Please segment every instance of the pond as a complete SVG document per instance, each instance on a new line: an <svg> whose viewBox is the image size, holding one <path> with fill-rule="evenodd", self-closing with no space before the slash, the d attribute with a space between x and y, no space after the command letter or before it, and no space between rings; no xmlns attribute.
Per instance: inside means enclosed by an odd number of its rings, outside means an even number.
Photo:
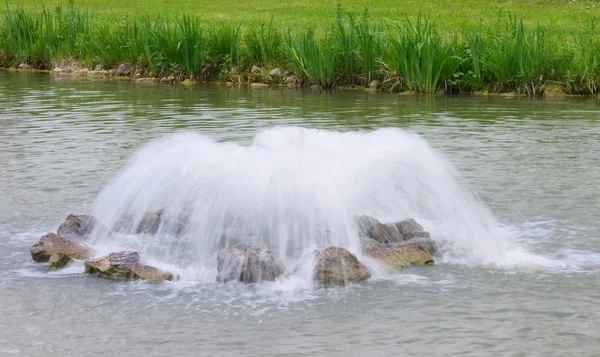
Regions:
<svg viewBox="0 0 600 357"><path fill-rule="evenodd" d="M185 356L305 356L426 355L504 356L597 355L600 312L600 197L600 105L593 100L568 98L537 100L501 97L418 97L356 91L317 92L287 88L247 88L208 85L189 88L0 71L0 355L80 355ZM238 220L236 227L249 235L267 232L257 240L292 257L329 242L353 248L358 241L343 223L349 214L376 213L387 219L416 218L441 246L434 266L410 267L399 273L375 273L366 283L324 290L307 283L301 273L254 285L215 282L214 256L220 242L205 222L179 241L162 237L125 237L126 243L97 241L99 251L135 247L157 266L178 271L180 281L163 283L109 281L83 274L81 263L53 273L30 259L29 248L43 234L54 231L69 213L93 213L106 221L125 209L148 209L153 203L179 204L187 199L204 208L204 221L225 217L214 212L228 212Z"/></svg>

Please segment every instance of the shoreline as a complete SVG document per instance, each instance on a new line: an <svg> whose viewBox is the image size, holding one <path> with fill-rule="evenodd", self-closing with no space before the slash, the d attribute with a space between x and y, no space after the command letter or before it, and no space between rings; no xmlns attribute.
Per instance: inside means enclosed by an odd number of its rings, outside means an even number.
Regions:
<svg viewBox="0 0 600 357"><path fill-rule="evenodd" d="M478 96L508 98L535 98L525 93L520 93L515 91L497 92L484 90L472 92L450 92L440 89L433 93L421 93L414 91L407 91L397 92L376 88L354 85L344 85L328 88L312 85L304 85L300 83L287 83L283 81L259 81L251 82L247 79L234 81L225 79L221 80L197 81L187 79L181 80L172 76L156 77L146 76L116 75L117 69L105 70L96 70L79 66L71 69L59 66L52 70L44 69L9 67L0 67L0 71L12 73L23 73L46 74L50 76L75 78L106 81L123 81L140 84L163 85L190 87L209 84L229 87L244 87L256 89L264 89L287 88L303 90L311 90L315 92L354 91L368 93L385 93L400 96L436 96L469 97ZM534 96L541 99L554 98L589 99L600 99L600 94L592 95L568 94L560 84L548 84L540 95Z"/></svg>
<svg viewBox="0 0 600 357"><path fill-rule="evenodd" d="M280 28L272 22L255 27L240 23L226 23L211 26L190 15L127 18L122 21L106 22L95 20L85 7L80 10L71 0L65 8L58 8L53 12L47 9L40 15L17 8L7 8L4 19L0 18L0 67L49 70L62 73L76 72L87 75L130 77L144 81L177 82L192 84L196 82L219 82L255 86L284 85L322 89L350 88L399 93L493 94L537 97L561 93L577 96L597 97L600 92L600 42L595 17L590 16L573 25L572 31L557 31L549 24L528 25L525 18L499 14L478 29L442 28L427 15L391 21L345 12L339 4L324 34L317 32L315 26L304 29Z"/></svg>

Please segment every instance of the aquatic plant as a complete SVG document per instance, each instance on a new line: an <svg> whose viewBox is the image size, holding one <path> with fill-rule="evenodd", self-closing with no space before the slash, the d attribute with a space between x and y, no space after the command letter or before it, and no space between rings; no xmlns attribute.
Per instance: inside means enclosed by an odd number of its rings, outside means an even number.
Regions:
<svg viewBox="0 0 600 357"><path fill-rule="evenodd" d="M441 80L450 79L460 62L454 55L454 49L456 45L456 36L447 41L438 32L432 21L427 17L419 15L414 22L407 20L402 23L389 25L387 47L383 61L386 66L402 78L403 89L424 93L432 93L437 90Z"/></svg>

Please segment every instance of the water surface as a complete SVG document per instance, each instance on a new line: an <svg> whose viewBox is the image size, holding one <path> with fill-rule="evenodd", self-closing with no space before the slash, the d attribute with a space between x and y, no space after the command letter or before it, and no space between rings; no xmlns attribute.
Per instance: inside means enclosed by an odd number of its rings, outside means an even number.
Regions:
<svg viewBox="0 0 600 357"><path fill-rule="evenodd" d="M543 100L472 97L412 97L356 92L316 92L287 89L256 89L207 86L188 88L87 80L0 72L0 272L0 355L49 355L72 356L128 353L135 356L195 355L368 356L408 355L517 356L596 356L600 337L600 261L598 217L600 173L600 109L594 100L561 99ZM373 278L367 284L341 289L304 289L292 280L256 286L219 285L197 272L187 272L187 280L163 284L109 282L80 274L80 264L58 273L47 273L44 266L31 263L28 248L42 234L54 230L69 212L90 212L97 195L126 165L136 151L153 140L178 132L193 132L218 142L250 145L257 134L281 126L318 129L328 133L360 131L365 134L381 128L397 128L420 135L437 154L458 170L457 185L477 199L474 207L489 208L499 228L508 235L513 254L494 255L496 235L477 238L486 260L442 250L435 266L409 268L400 274Z"/></svg>

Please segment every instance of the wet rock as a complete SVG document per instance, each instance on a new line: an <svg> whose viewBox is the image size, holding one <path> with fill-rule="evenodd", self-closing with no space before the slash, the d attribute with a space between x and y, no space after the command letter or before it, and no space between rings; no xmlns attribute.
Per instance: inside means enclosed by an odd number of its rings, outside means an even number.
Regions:
<svg viewBox="0 0 600 357"><path fill-rule="evenodd" d="M434 263L432 256L424 249L425 245L421 245L417 242L405 242L397 243L394 247L390 248L385 247L379 242L374 240L362 246L363 253L377 259L392 270L400 270L409 265L430 265Z"/></svg>
<svg viewBox="0 0 600 357"><path fill-rule="evenodd" d="M258 74L262 72L262 69L260 67L253 65L251 68L251 73L256 74Z"/></svg>
<svg viewBox="0 0 600 357"><path fill-rule="evenodd" d="M396 243L394 247L412 247L420 249L426 252L431 255L435 254L439 250L436 242L430 239L422 238L415 238L408 241Z"/></svg>
<svg viewBox="0 0 600 357"><path fill-rule="evenodd" d="M269 87L269 84L256 82L249 85L253 88L265 88Z"/></svg>
<svg viewBox="0 0 600 357"><path fill-rule="evenodd" d="M429 239L431 235L423 229L423 227L411 218L398 222L384 224L380 222L376 218L368 216L362 216L358 218L359 235L367 236L382 243L394 243L408 240L416 238Z"/></svg>
<svg viewBox="0 0 600 357"><path fill-rule="evenodd" d="M296 83L297 79L298 78L294 75L289 75L284 78L284 82L287 83Z"/></svg>
<svg viewBox="0 0 600 357"><path fill-rule="evenodd" d="M101 277L109 279L121 280L138 279L157 281L173 280L177 277L172 273L160 270L154 267L146 265L140 263L140 257L139 253L130 251L112 253L106 256L84 262L85 272L91 274L96 274Z"/></svg>
<svg viewBox="0 0 600 357"><path fill-rule="evenodd" d="M348 283L357 283L369 279L371 275L367 268L360 262L356 256L344 248L334 246L321 250L316 250L314 277L317 282L324 286L344 286Z"/></svg>
<svg viewBox="0 0 600 357"><path fill-rule="evenodd" d="M124 64L120 64L115 73L116 76L127 76L131 74L132 68L130 64L128 63L122 63Z"/></svg>
<svg viewBox="0 0 600 357"><path fill-rule="evenodd" d="M162 211L155 212L149 212L144 215L137 228L136 233L140 234L145 233L150 234L154 234L157 232L161 222Z"/></svg>
<svg viewBox="0 0 600 357"><path fill-rule="evenodd" d="M32 66L25 62L24 62L20 64L19 64L18 68L23 69L31 69L32 67Z"/></svg>
<svg viewBox="0 0 600 357"><path fill-rule="evenodd" d="M57 234L60 236L71 239L83 239L87 237L96 227L100 227L98 221L93 217L89 215L81 215L69 214L63 223L60 224L57 230Z"/></svg>
<svg viewBox="0 0 600 357"><path fill-rule="evenodd" d="M282 274L284 269L280 261L268 250L255 247L245 244L241 244L233 247L221 249L218 254L217 259L217 282L239 281L245 283L256 283L264 280L273 281Z"/></svg>
<svg viewBox="0 0 600 357"><path fill-rule="evenodd" d="M273 68L269 73L270 76L273 77L278 77L282 75L281 69L277 68Z"/></svg>
<svg viewBox="0 0 600 357"><path fill-rule="evenodd" d="M404 244L400 243L395 245L392 249L393 254L402 257L406 264L413 265L430 265L434 264L434 260L428 252L421 246L417 244Z"/></svg>
<svg viewBox="0 0 600 357"><path fill-rule="evenodd" d="M73 262L72 258L66 255L62 254L54 254L50 257L49 262L49 270L54 271L52 270L57 270L65 267L69 265Z"/></svg>
<svg viewBox="0 0 600 357"><path fill-rule="evenodd" d="M30 252L33 260L37 262L48 262L53 254L61 254L76 259L87 259L93 255L93 251L82 242L74 241L71 240L53 233L48 233L40 238L40 240L31 247Z"/></svg>
<svg viewBox="0 0 600 357"><path fill-rule="evenodd" d="M362 246L363 253L376 259L392 270L399 271L403 269L407 264L405 260L400 255L396 254L390 249L383 246L380 242L371 239L371 242Z"/></svg>
<svg viewBox="0 0 600 357"><path fill-rule="evenodd" d="M113 228L114 232L130 234L155 234L158 230L161 224L161 219L163 211L161 210L154 212L149 212L145 213L143 217L137 222L135 221L133 216L126 216L121 219L117 222Z"/></svg>

